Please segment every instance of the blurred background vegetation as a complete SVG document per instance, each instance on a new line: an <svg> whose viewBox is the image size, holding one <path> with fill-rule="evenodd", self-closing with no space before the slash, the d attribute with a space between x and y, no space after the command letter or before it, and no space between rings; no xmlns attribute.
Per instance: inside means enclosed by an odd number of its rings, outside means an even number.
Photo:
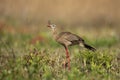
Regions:
<svg viewBox="0 0 120 80"><path fill-rule="evenodd" d="M96 26L106 25L113 26L119 26L120 22L120 4L119 6L120 2L119 0L83 0L49 0L51 1L46 0L42 1L44 0L0 0L0 19L3 19L1 20L5 21L8 19L12 19L19 22L19 21L23 23L30 24L42 24L46 23L47 20L53 20L62 24L65 23L65 24L74 25L91 25L95 27Z"/></svg>
<svg viewBox="0 0 120 80"><path fill-rule="evenodd" d="M7 30L14 33L14 32L18 31L23 32L28 32L30 33L42 31L46 29L46 27L45 29L48 20L52 20L62 31L64 27L65 30L71 30L71 27L73 30L73 28L78 30L79 27L79 33L80 31L82 36L82 31L84 35L85 33L83 32L91 31L92 32L93 30L97 32L92 34L101 34L107 32L111 35L120 35L120 14L119 16L120 12L120 1L118 0L76 0L64 0L66 1L60 0L49 0L51 1L46 0L42 1L44 0L0 0L0 30L3 30L3 27L7 26ZM32 29L31 30L29 29L28 28L28 27ZM16 28L14 27L17 26ZM70 28L67 28L68 27ZM85 28L85 31L84 30ZM113 31L110 31L111 30Z"/></svg>
<svg viewBox="0 0 120 80"><path fill-rule="evenodd" d="M0 79L3 80L37 80L41 79L48 80L48 79L53 80L57 79L66 80L72 80L76 78L76 80L82 79L83 80L94 80L98 78L97 80L119 80L120 76L120 38L120 0L0 0ZM72 67L71 72L63 69L62 65L65 58L65 53L63 48L57 43L52 39L52 35L46 26L49 19L58 26L59 31L69 31L79 35L84 38L87 43L97 48L97 52L93 53L83 49L79 50L75 47L70 48L71 62Z"/></svg>

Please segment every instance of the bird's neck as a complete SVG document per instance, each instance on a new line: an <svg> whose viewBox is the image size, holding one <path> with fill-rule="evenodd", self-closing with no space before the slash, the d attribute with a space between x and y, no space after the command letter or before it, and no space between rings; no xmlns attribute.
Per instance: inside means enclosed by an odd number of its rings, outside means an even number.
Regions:
<svg viewBox="0 0 120 80"><path fill-rule="evenodd" d="M52 30L53 37L56 41L58 33L57 32L56 28L54 29L52 29Z"/></svg>

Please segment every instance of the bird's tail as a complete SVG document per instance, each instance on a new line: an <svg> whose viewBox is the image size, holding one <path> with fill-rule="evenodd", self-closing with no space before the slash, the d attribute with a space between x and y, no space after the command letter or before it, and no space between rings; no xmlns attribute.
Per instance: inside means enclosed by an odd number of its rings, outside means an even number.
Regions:
<svg viewBox="0 0 120 80"><path fill-rule="evenodd" d="M84 47L90 50L95 51L96 51L96 49L87 44L84 43Z"/></svg>

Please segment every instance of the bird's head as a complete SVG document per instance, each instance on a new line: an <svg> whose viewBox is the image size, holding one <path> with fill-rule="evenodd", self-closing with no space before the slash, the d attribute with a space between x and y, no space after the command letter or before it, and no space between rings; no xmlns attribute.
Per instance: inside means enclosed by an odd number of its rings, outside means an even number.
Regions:
<svg viewBox="0 0 120 80"><path fill-rule="evenodd" d="M56 25L51 23L49 20L48 23L47 27L51 28L53 31L56 27Z"/></svg>

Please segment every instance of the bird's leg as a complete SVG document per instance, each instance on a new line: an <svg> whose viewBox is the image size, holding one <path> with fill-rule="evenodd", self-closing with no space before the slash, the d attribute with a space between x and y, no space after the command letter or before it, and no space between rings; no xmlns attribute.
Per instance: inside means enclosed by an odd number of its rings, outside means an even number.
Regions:
<svg viewBox="0 0 120 80"><path fill-rule="evenodd" d="M66 54L67 63L65 63L65 67L67 64L69 71L70 69L70 58L68 50L67 46L66 48L65 46Z"/></svg>

